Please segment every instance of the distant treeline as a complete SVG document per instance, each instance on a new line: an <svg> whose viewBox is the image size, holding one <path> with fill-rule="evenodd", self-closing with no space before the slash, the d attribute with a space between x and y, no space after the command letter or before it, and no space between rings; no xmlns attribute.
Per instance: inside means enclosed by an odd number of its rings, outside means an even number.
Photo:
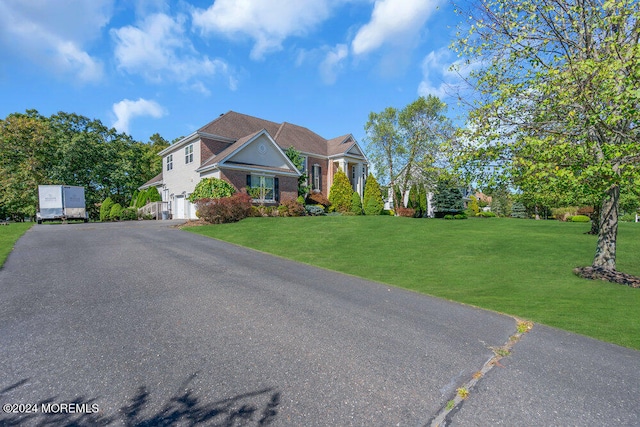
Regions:
<svg viewBox="0 0 640 427"><path fill-rule="evenodd" d="M70 113L60 112L49 117L42 116L35 110L28 110L24 113L12 113L0 122L0 218L9 217L18 221L35 216L37 208L37 185L42 184L60 184L81 186L85 188L86 203L91 219L99 216L99 203L109 196L116 203L127 204L138 187L161 172L161 158L156 154L171 144L158 134L153 134L148 142L135 141L130 136L103 125L101 121Z"/></svg>

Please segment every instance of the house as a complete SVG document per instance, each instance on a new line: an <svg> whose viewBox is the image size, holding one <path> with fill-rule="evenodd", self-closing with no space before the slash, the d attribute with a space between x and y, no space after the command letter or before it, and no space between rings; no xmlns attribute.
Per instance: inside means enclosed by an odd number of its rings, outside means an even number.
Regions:
<svg viewBox="0 0 640 427"><path fill-rule="evenodd" d="M302 174L307 174L310 191L323 193L326 197L333 182L333 176L340 168L347 174L354 190L363 196L365 179L368 172L368 162L363 151L351 134L327 140L307 128L286 122L278 123L235 112L229 111L159 153L162 158L163 171L139 188L143 190L152 186L157 187L168 209L170 217L179 219L196 218L194 205L187 199L201 179L212 177L226 180L238 191L247 191L247 187L253 188L252 195L260 194L255 202L276 205L282 200L298 197L298 177ZM304 166L299 172L284 153L290 147L294 147L304 158Z"/></svg>

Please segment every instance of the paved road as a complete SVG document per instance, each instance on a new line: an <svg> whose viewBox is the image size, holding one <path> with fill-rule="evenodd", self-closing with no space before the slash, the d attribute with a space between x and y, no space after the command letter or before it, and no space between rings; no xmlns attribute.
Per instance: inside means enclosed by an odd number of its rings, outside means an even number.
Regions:
<svg viewBox="0 0 640 427"><path fill-rule="evenodd" d="M177 230L170 222L130 222L120 223L34 226L18 243L0 274L0 403L18 411L28 409L17 404L36 406L38 413L0 413L0 425L136 425L417 426L430 425L436 420L443 425L640 425L640 353L538 325L516 343L511 352L472 387L468 398L449 412L445 405L494 355L492 348L503 346L516 331L515 319L296 263Z"/></svg>

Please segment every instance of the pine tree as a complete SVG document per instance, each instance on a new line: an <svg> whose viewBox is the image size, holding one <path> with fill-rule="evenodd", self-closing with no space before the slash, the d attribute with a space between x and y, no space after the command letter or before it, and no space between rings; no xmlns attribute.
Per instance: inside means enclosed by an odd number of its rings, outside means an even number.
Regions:
<svg viewBox="0 0 640 427"><path fill-rule="evenodd" d="M363 214L363 210L361 201L360 196L355 190L352 195L351 203L351 207L350 211L356 215L361 215Z"/></svg>
<svg viewBox="0 0 640 427"><path fill-rule="evenodd" d="M378 215L381 213L384 206L383 204L380 186L374 176L370 173L367 178L364 191L364 209L365 215Z"/></svg>
<svg viewBox="0 0 640 427"><path fill-rule="evenodd" d="M329 195L329 200L331 203L331 210L342 213L350 211L351 205L352 187L346 174L340 168L334 176L334 181L331 187Z"/></svg>

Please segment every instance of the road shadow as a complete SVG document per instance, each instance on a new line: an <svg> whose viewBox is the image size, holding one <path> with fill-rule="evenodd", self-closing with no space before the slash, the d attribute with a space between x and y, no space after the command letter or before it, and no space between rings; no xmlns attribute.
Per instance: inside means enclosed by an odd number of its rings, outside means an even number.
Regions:
<svg viewBox="0 0 640 427"><path fill-rule="evenodd" d="M177 392L159 405L151 402L151 393L146 386L139 386L133 397L118 409L116 414L106 414L101 410L92 413L92 406L100 408L100 398L78 397L72 400L64 400L58 397L51 397L37 402L38 413L0 413L0 427L25 426L45 427L49 426L78 427L124 425L128 427L175 426L217 426L221 427L250 426L265 426L270 424L276 419L282 394L272 388L267 388L237 395L212 402L206 402L187 386L196 377L195 373L180 385ZM41 409L43 405L69 403L88 409L80 413L43 413ZM10 393L27 384L30 379L25 379L0 390L0 403L34 403L32 402L8 402Z"/></svg>

